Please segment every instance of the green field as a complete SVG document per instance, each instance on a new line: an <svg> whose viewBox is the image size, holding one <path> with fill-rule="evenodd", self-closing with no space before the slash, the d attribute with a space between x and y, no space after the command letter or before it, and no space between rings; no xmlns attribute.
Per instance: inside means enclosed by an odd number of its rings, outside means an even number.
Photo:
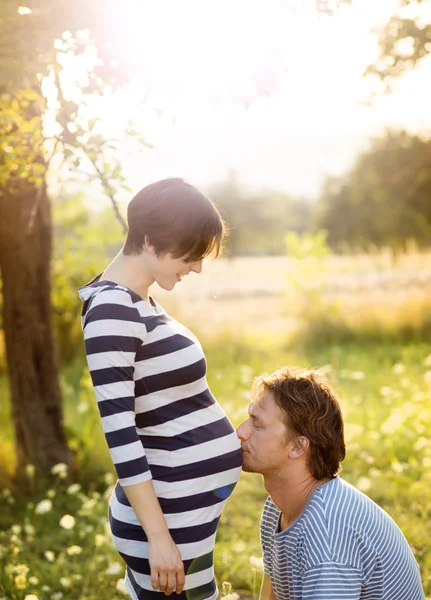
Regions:
<svg viewBox="0 0 431 600"><path fill-rule="evenodd" d="M406 535L420 565L427 594L431 595L431 500L429 496L431 481L431 445L428 438L431 425L431 344L399 344L394 343L334 345L321 350L295 351L281 336L247 338L227 333L204 341L208 362L210 387L236 426L244 418L252 378L262 372L268 372L284 364L322 368L339 392L345 417L348 454L341 475L369 495L391 514ZM60 473L51 489L35 491L27 498L16 496L6 488L1 492L1 521L0 556L5 566L0 575L0 598L23 600L32 593L40 600L95 600L101 598L125 598L121 585L123 566L111 543L106 524L107 501L114 478L88 379L81 359L64 370L63 379L68 437L80 465L79 471L63 479ZM229 582L234 593L251 597L257 595L261 576L261 556L258 538L259 515L266 495L260 475L243 475L222 517L216 549L216 570L219 583ZM11 448L7 427L2 432L3 449ZM228 593L231 587L226 584L222 589Z"/></svg>

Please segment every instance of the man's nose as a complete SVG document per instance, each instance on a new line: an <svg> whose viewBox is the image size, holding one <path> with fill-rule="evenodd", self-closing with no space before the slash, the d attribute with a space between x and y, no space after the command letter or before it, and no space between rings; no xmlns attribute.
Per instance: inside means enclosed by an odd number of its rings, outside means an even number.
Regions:
<svg viewBox="0 0 431 600"><path fill-rule="evenodd" d="M247 423L248 423L248 419L244 421L237 427L236 432L238 438L242 441L242 440L246 440L249 436L248 428Z"/></svg>

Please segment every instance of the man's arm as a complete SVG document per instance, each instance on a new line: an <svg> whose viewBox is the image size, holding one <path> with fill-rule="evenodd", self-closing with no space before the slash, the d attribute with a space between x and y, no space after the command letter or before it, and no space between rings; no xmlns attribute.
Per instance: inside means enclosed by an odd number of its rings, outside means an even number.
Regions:
<svg viewBox="0 0 431 600"><path fill-rule="evenodd" d="M302 600L314 600L318 598L322 600L334 600L334 598L339 598L343 600L360 600L362 588L362 581L361 572L357 569L349 565L329 562L316 565L306 571L303 578Z"/></svg>
<svg viewBox="0 0 431 600"><path fill-rule="evenodd" d="M259 600L276 600L276 598L272 585L271 581L269 576L264 574L262 582L262 584L260 592Z"/></svg>

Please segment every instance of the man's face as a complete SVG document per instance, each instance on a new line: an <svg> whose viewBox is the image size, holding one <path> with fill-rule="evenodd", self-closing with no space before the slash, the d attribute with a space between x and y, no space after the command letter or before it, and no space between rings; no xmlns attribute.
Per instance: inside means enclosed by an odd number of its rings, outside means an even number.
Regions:
<svg viewBox="0 0 431 600"><path fill-rule="evenodd" d="M250 403L247 410L248 418L240 424L236 431L240 440L243 453L242 465L243 471L260 473L264 475L279 471L285 466L291 444L287 442L287 431L283 419L283 414L276 402L271 392L265 391Z"/></svg>

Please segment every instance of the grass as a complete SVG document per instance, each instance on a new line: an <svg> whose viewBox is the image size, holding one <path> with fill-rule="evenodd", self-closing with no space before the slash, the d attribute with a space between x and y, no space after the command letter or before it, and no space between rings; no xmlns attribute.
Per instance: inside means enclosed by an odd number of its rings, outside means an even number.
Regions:
<svg viewBox="0 0 431 600"><path fill-rule="evenodd" d="M197 291L192 276L182 283L175 298L156 293L156 298L200 337L208 360L208 381L213 392L236 426L243 420L250 397L250 387L253 377L285 365L322 368L338 392L344 413L348 452L341 475L370 496L392 516L405 534L420 565L426 594L431 598L431 442L431 343L429 254L410 254L398 257L385 253L355 257L332 257L324 264L304 264L295 278L291 272L292 262L284 258L216 261L202 277ZM62 368L61 381L64 399L66 434L75 456L76 472L69 475L60 469L54 483L46 490L35 487L28 497L11 492L7 483L13 475L15 461L7 384L0 357L0 416L2 423L0 445L0 600L89 600L125 598L122 580L123 566L106 529L108 500L114 476L91 386L82 355ZM261 511L266 495L260 476L244 473L222 516L216 549L216 574L223 593L229 595L231 589L245 597L257 596L262 573L258 528Z"/></svg>
<svg viewBox="0 0 431 600"><path fill-rule="evenodd" d="M203 339L208 361L210 387L236 426L244 418L252 378L258 374L271 371L283 364L321 367L339 392L345 417L348 454L341 475L369 495L391 514L406 535L420 565L427 594L431 595L431 502L429 495L431 480L431 446L428 439L431 426L430 396L431 388L431 346L427 344L358 344L336 345L303 353L293 352L283 337L245 338L225 333L221 337ZM15 498L5 489L1 499L5 507L0 516L3 531L0 535L0 554L5 565L0 577L0 595L11 600L23 600L32 593L40 600L118 598L125 597L122 591L122 565L106 531L107 500L114 476L82 360L77 361L62 373L69 439L81 463L79 474L81 489L71 487L71 480L58 476L54 487L27 498ZM222 516L216 551L216 571L219 583L227 580L236 592L251 596L258 593L261 575L260 551L258 529L260 514L266 495L260 475L244 474ZM69 529L58 526L65 514L72 516L75 524ZM49 511L41 513L35 508L43 499L53 502Z"/></svg>

